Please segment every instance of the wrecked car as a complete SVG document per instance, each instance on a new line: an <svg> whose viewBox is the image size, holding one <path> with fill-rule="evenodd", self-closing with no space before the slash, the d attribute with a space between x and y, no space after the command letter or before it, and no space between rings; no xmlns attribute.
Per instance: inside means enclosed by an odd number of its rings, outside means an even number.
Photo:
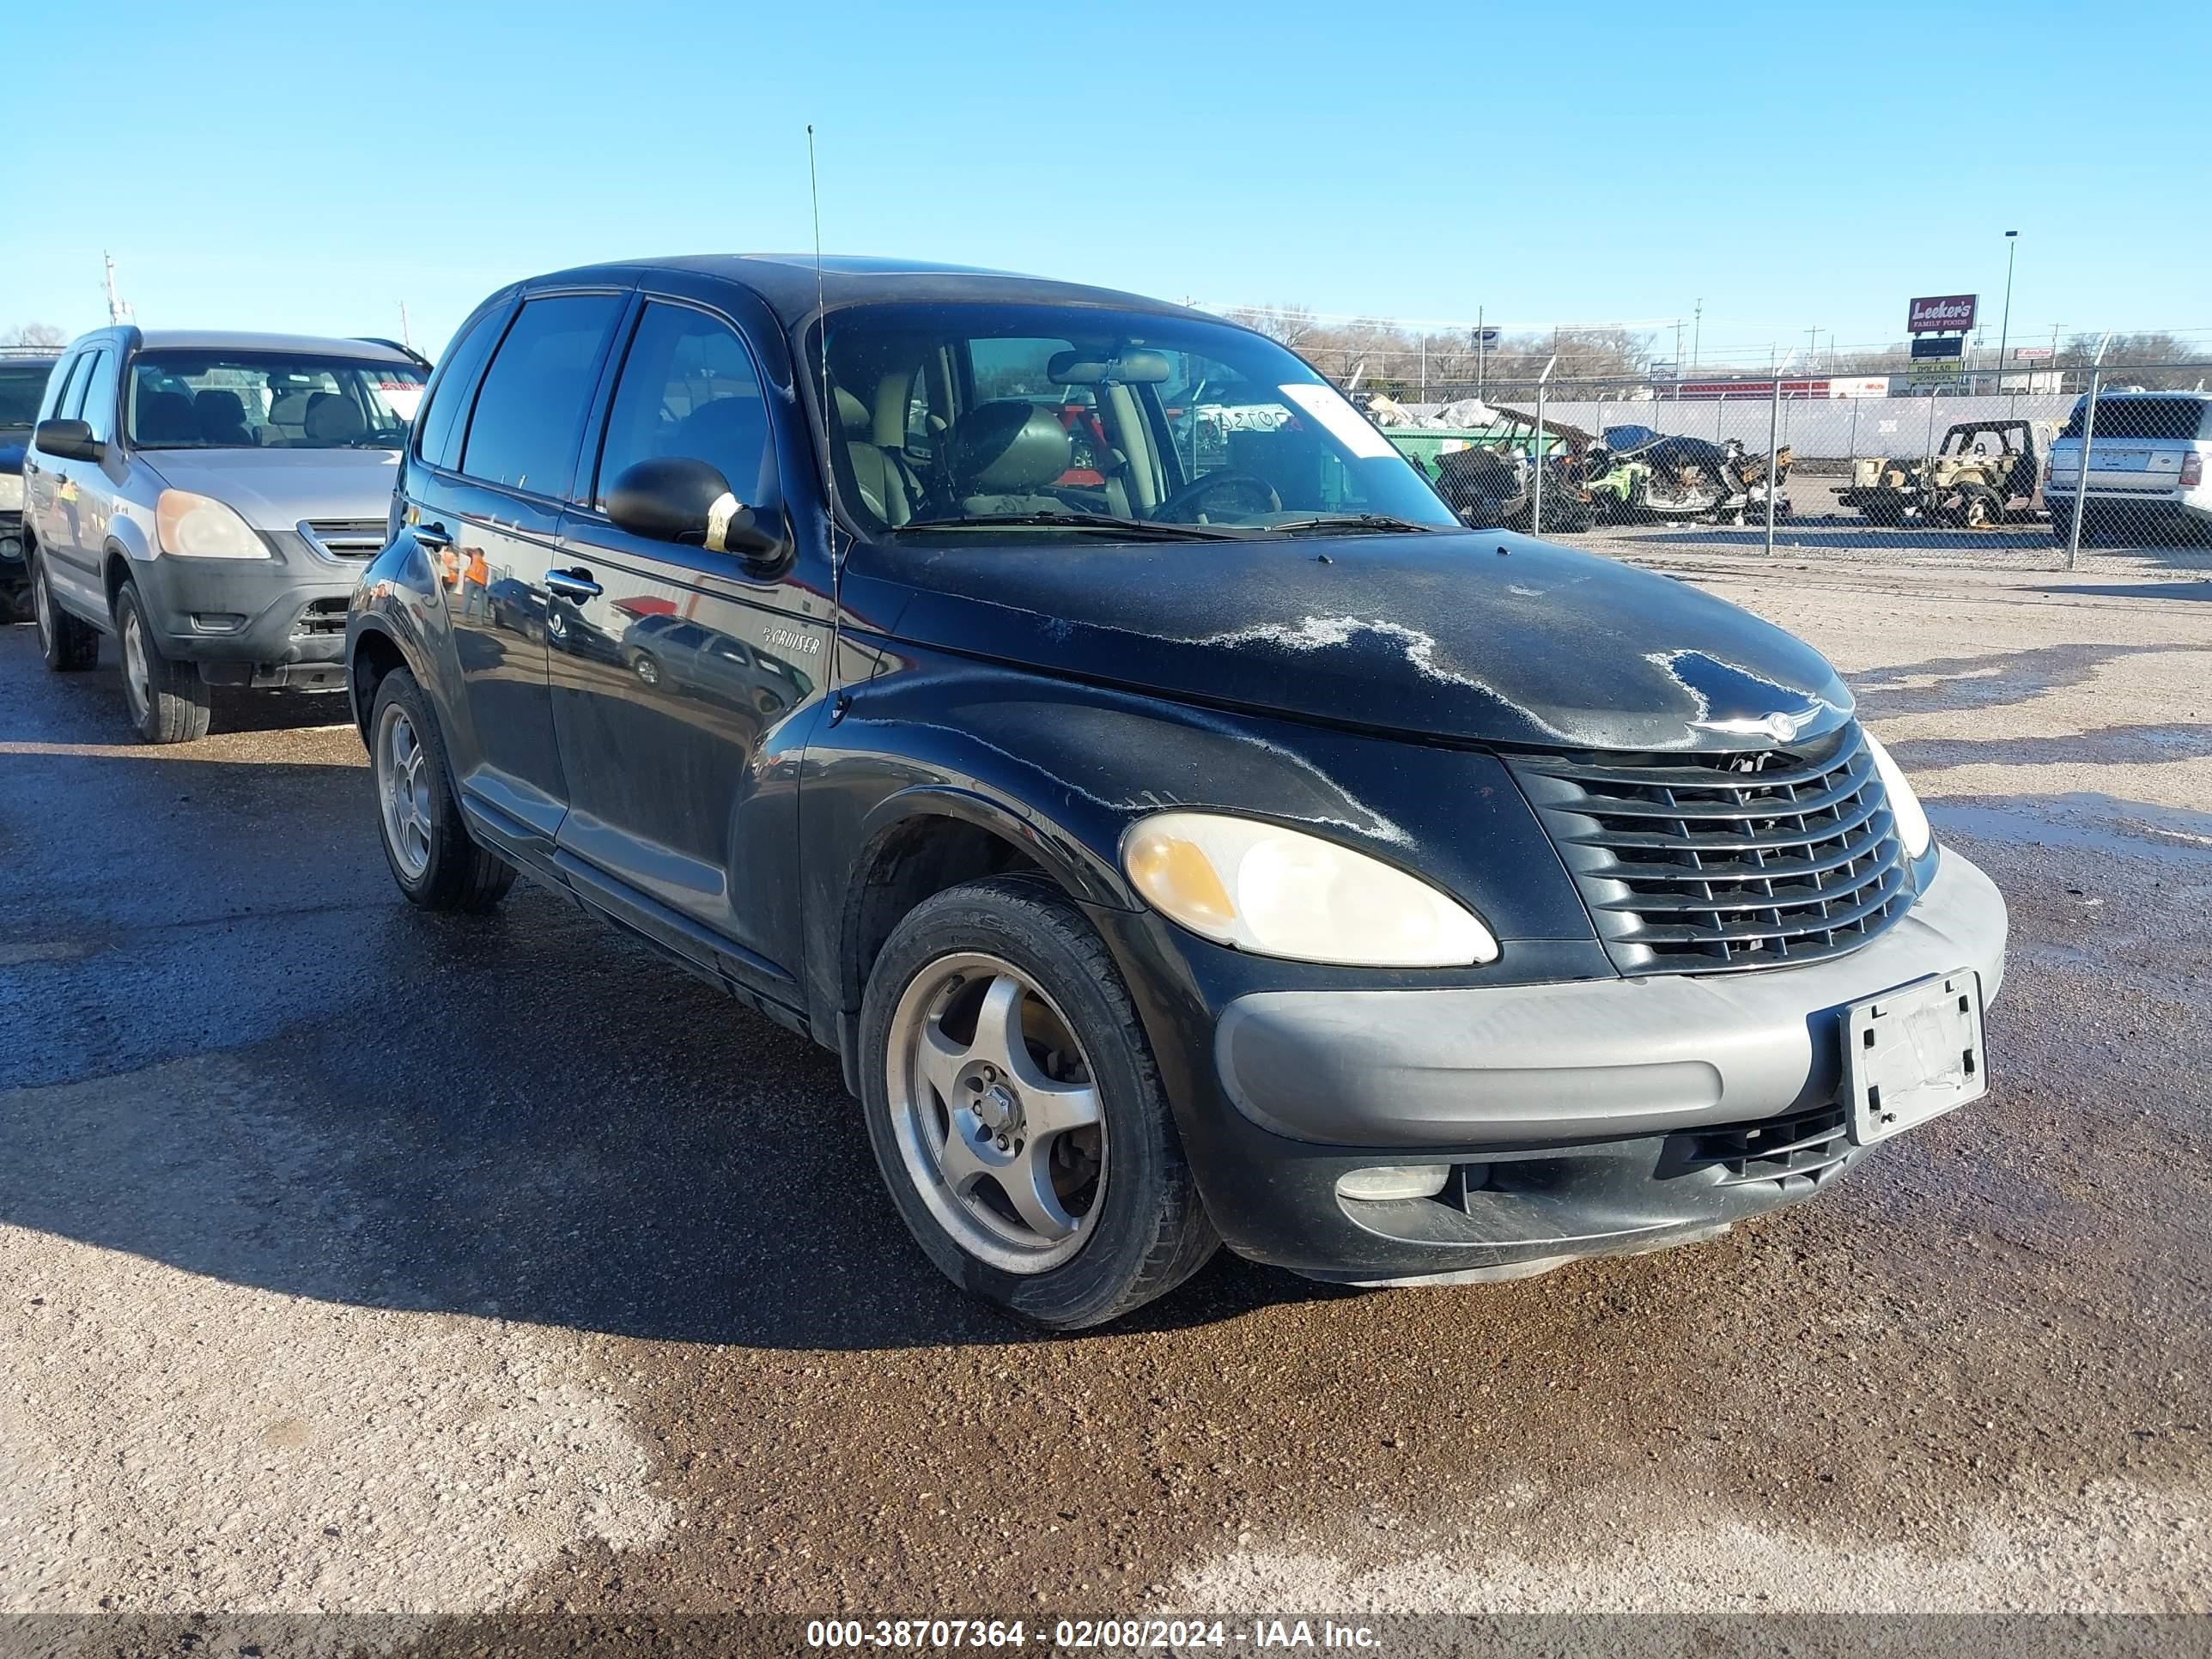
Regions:
<svg viewBox="0 0 2212 1659"><path fill-rule="evenodd" d="M477 308L447 352L402 452L392 537L354 592L344 662L383 851L403 898L428 910L486 912L523 872L747 1006L837 1054L858 1124L794 1101L791 1135L866 1134L890 1210L955 1285L1042 1327L1094 1326L1173 1290L1218 1249L1334 1284L1510 1279L1590 1256L1690 1243L1827 1190L1883 1144L1985 1091L1982 1011L2002 980L2007 910L1987 877L1944 844L1832 667L1803 642L1691 585L1499 529L1471 531L1340 393L1279 343L1203 313L1089 287L897 261L717 257L600 265L514 283ZM771 706L757 682L580 647L676 617L711 645L794 666ZM1104 448L1073 465L1094 415Z"/></svg>
<svg viewBox="0 0 2212 1659"><path fill-rule="evenodd" d="M1789 476L1793 457L1787 445L1771 455L1748 453L1739 440L1716 442L1685 436L1662 434L1646 426L1624 425L1607 428L1589 466L1590 491L1601 516L1612 522L1719 520L1741 524L1749 514L1764 514L1769 489L1778 492ZM1788 512L1786 497L1777 495L1777 512Z"/></svg>
<svg viewBox="0 0 2212 1659"><path fill-rule="evenodd" d="M1954 423L1933 455L1855 460L1851 484L1837 495L1840 505L1856 509L1870 523L1895 526L1914 514L1925 525L1978 529L1995 527L2028 514L2035 501L2057 423L2020 419L1995 419Z"/></svg>
<svg viewBox="0 0 2212 1659"><path fill-rule="evenodd" d="M1593 521L1593 496L1586 481L1590 434L1574 426L1502 408L1495 411L1495 423L1483 441L1447 450L1435 457L1437 489L1462 522L1474 528L1503 527L1528 532L1537 528L1540 514L1541 532L1564 534L1589 530ZM1537 489L1540 453L1543 489Z"/></svg>

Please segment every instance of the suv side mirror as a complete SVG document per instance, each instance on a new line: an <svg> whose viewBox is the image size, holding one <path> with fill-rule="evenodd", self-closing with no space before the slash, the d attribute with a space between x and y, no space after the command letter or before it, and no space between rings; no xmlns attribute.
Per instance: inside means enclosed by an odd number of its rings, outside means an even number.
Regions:
<svg viewBox="0 0 2212 1659"><path fill-rule="evenodd" d="M51 419L39 423L33 432L33 446L44 453L62 458L96 462L103 459L106 446L94 437L88 423L80 419Z"/></svg>
<svg viewBox="0 0 2212 1659"><path fill-rule="evenodd" d="M629 533L669 542L703 546L708 550L756 558L780 546L781 538L758 524L752 508L738 501L720 471L708 463L684 457L638 461L618 475L606 495L605 510L613 525Z"/></svg>

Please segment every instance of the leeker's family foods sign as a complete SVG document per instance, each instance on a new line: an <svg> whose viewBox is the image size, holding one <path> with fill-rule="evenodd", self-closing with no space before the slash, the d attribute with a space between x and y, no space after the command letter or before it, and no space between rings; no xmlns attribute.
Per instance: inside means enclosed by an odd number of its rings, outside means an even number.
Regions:
<svg viewBox="0 0 2212 1659"><path fill-rule="evenodd" d="M1968 331L1974 326L1978 296L1970 295L1913 298L1910 303L1908 333L1940 331Z"/></svg>

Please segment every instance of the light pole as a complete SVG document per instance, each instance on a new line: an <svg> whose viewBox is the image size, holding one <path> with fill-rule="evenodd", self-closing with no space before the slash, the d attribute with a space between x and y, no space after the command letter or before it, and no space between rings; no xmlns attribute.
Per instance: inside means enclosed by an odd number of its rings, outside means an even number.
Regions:
<svg viewBox="0 0 2212 1659"><path fill-rule="evenodd" d="M2008 273L2001 327L1998 391L2002 393L2005 383L2005 365L2008 338L2009 309L2018 237L2018 230L2008 230L2004 234L2008 245Z"/></svg>

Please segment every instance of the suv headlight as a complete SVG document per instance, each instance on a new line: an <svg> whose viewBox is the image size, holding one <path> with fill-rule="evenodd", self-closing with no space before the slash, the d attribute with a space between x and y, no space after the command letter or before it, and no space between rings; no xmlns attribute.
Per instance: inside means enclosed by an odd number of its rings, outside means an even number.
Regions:
<svg viewBox="0 0 2212 1659"><path fill-rule="evenodd" d="M1317 836L1256 820L1197 812L1171 811L1148 817L1133 826L1123 841L1123 866L1139 894L1170 919L1218 943L1268 957L1343 965L1409 968L1487 963L1500 955L1497 939L1476 916L1431 885L1387 864Z"/></svg>
<svg viewBox="0 0 2212 1659"><path fill-rule="evenodd" d="M1917 860L1926 854L1933 837L1930 824L1911 783L1881 741L1870 732L1863 734L1882 784L1901 840L1910 858Z"/></svg>
<svg viewBox="0 0 2212 1659"><path fill-rule="evenodd" d="M264 559L272 556L267 545L234 509L216 499L172 488L161 491L157 500L155 518L158 544L164 552L181 556L220 559Z"/></svg>

